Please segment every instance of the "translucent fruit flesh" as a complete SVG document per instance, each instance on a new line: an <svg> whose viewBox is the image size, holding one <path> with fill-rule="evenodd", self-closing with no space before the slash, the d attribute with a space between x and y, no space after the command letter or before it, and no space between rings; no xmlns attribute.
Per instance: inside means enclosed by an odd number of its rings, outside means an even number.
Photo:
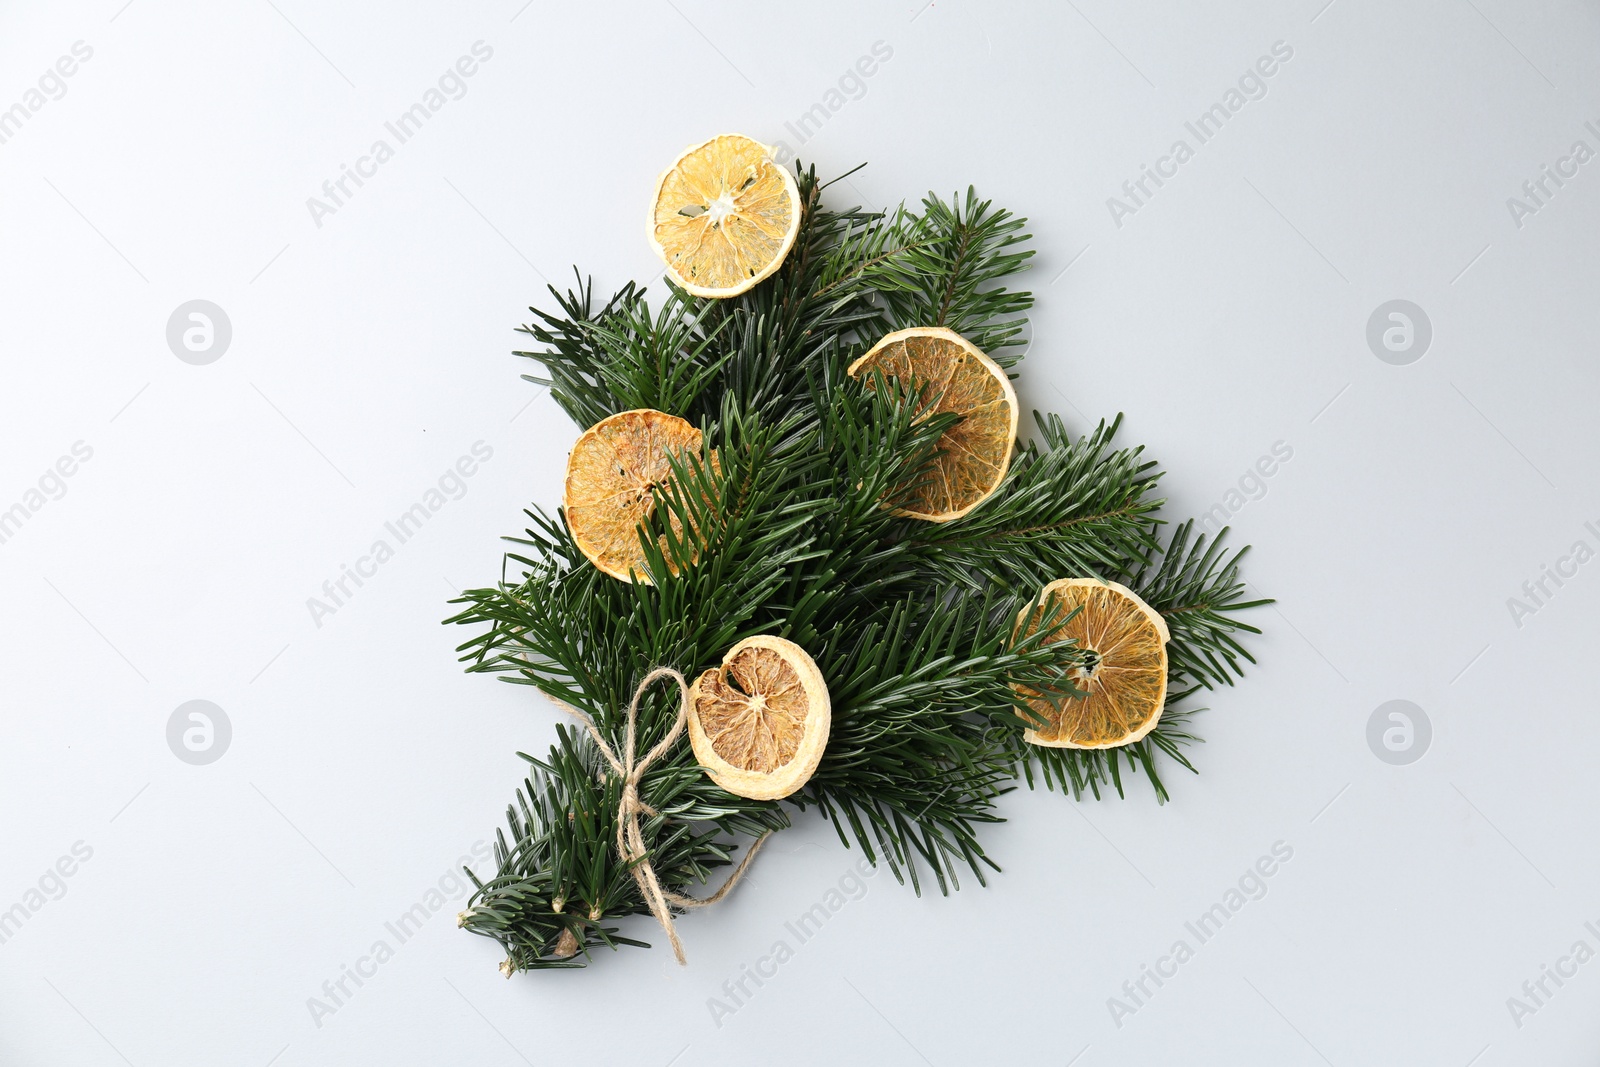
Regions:
<svg viewBox="0 0 1600 1067"><path fill-rule="evenodd" d="M1058 619L1080 610L1047 641L1073 640L1087 652L1084 666L1071 672L1072 686L1088 694L1082 698L1048 698L1024 687L1016 687L1019 698L1043 725L1025 730L1025 740L1038 746L1074 748L1106 748L1135 742L1153 730L1160 718L1166 694L1169 632L1164 619L1128 588L1094 579L1063 579L1046 586L1037 602ZM1046 617L1032 604L1018 618L1018 635L1032 632Z"/></svg>
<svg viewBox="0 0 1600 1067"><path fill-rule="evenodd" d="M799 191L792 174L772 159L769 147L741 135L725 134L688 149L660 176L649 216L650 241L676 283L696 296L723 298L743 293L776 271L794 244L801 218Z"/></svg>
<svg viewBox="0 0 1600 1067"><path fill-rule="evenodd" d="M1001 484L1008 469L1018 424L1018 406L1014 390L1004 371L983 353L953 331L940 327L920 327L890 333L849 368L849 375L860 378L876 370L907 385L921 386L921 414L958 413L963 419L941 436L930 477L913 491L912 499L897 511L906 516L939 522L957 519L973 510Z"/></svg>
<svg viewBox="0 0 1600 1067"><path fill-rule="evenodd" d="M615 414L594 425L580 437L569 456L563 498L567 522L580 551L603 572L625 581L649 582L644 565L645 553L637 528L654 514L657 491L673 476L669 459L701 451L701 432L686 420L647 408ZM675 514L670 521L673 531L680 534L682 525Z"/></svg>

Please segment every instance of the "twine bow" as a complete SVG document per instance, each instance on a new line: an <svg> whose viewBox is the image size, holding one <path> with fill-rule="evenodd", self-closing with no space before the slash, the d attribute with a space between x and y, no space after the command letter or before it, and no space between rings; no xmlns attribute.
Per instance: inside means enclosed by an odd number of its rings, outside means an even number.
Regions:
<svg viewBox="0 0 1600 1067"><path fill-rule="evenodd" d="M625 742L621 756L609 745L590 717L575 708L557 701L584 724L602 755L624 784L617 814L617 852L629 868L653 916L664 929L679 964L687 964L683 946L676 932L671 907L694 909L717 903L740 881L749 865L772 831L763 834L754 842L719 890L708 898L700 899L684 896L663 888L652 866L640 826L640 814L655 816L660 813L641 799L638 785L649 766L675 744L686 726L690 688L682 674L673 668L662 667L652 670L639 684L627 710ZM671 677L679 686L680 702L675 722L667 735L641 758L636 755L638 707L646 691L655 681Z"/></svg>

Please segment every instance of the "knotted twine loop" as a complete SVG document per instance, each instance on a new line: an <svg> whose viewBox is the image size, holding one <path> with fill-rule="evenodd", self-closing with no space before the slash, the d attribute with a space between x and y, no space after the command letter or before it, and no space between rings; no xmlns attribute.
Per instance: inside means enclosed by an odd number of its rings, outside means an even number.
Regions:
<svg viewBox="0 0 1600 1067"><path fill-rule="evenodd" d="M624 785L617 815L617 852L629 868L653 916L664 929L680 966L686 964L686 955L675 928L671 907L694 909L717 903L739 882L771 831L765 832L756 840L719 890L703 900L684 896L663 888L650 862L639 821L641 814L654 816L660 813L640 799L639 784L647 768L677 742L686 725L690 691L684 676L670 666L652 670L639 684L627 710L625 741L621 757L611 747L588 715L560 701L554 701L583 723L603 756ZM680 690L680 702L675 721L667 735L641 758L636 756L638 708L643 696L653 683L663 678L673 678Z"/></svg>

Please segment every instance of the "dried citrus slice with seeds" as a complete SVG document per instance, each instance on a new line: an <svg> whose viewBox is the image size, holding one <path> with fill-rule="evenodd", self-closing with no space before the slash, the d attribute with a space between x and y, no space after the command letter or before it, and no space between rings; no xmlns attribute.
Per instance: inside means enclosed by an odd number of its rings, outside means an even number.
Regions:
<svg viewBox="0 0 1600 1067"><path fill-rule="evenodd" d="M1033 717L1045 725L1024 730L1025 740L1039 746L1086 749L1115 747L1139 740L1155 728L1163 709L1167 685L1169 629L1163 617L1125 586L1090 578L1060 579L1044 587L1036 604L1028 605L1018 617L1018 634L1031 633L1056 609L1055 620L1082 609L1046 640L1073 640L1085 653L1085 663L1070 673L1072 685L1088 694L1082 698L1058 698L1058 702L1020 685L1014 688Z"/></svg>
<svg viewBox="0 0 1600 1067"><path fill-rule="evenodd" d="M847 369L851 376L860 377L874 371L922 388L922 415L954 412L964 417L941 436L929 478L918 487L898 514L938 522L951 521L972 511L998 488L1008 469L1018 427L1018 401L1005 371L958 333L942 327L918 327L890 333Z"/></svg>
<svg viewBox="0 0 1600 1067"><path fill-rule="evenodd" d="M689 735L697 760L715 782L730 793L750 799L769 800L788 796L801 788L817 769L828 739L832 706L826 684L813 659L796 643L773 636L755 636L739 642L724 656L721 667L704 672L691 686L688 715Z"/></svg>
<svg viewBox="0 0 1600 1067"><path fill-rule="evenodd" d="M673 281L696 297L729 298L747 291L776 271L794 244L800 226L801 202L795 178L773 159L770 147L741 135L724 134L684 151L658 179L650 211L649 234L652 247L665 263Z"/></svg>
<svg viewBox="0 0 1600 1067"><path fill-rule="evenodd" d="M621 580L651 583L644 566L645 554L638 527L655 513L657 491L673 476L669 459L700 452L702 433L686 420L651 409L636 409L615 414L595 424L579 437L569 456L562 499L568 526L579 549L600 570ZM682 523L675 514L669 519L674 534L682 533Z"/></svg>

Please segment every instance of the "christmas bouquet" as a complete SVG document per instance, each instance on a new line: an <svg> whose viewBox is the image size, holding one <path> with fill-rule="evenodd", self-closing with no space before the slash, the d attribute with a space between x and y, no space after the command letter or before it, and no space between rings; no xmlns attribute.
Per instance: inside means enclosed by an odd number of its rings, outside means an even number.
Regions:
<svg viewBox="0 0 1600 1067"><path fill-rule="evenodd" d="M581 431L568 458L561 509L532 509L494 587L465 591L450 622L474 629L460 649L466 668L537 688L557 705L554 744L531 765L495 845L496 872L481 880L459 922L505 948L504 972L582 965L597 948L645 944L624 934L628 916L653 915L682 961L674 918L729 891L766 837L809 807L914 891L929 879L944 893L997 867L979 837L1016 780L1096 797L1141 773L1164 801L1163 767L1186 767L1197 693L1233 683L1249 661L1238 613L1252 606L1238 573L1240 553L1161 517L1157 464L1116 440L1120 417L1075 435L1057 415L1035 413L1025 441L1014 386L1032 296L1009 287L1033 255L1023 221L974 194L881 212L828 206L814 169L784 169L758 141L727 134L686 150L655 182L648 236L665 265L666 293L656 307L634 283L600 302L583 279L526 327L541 384Z"/></svg>

